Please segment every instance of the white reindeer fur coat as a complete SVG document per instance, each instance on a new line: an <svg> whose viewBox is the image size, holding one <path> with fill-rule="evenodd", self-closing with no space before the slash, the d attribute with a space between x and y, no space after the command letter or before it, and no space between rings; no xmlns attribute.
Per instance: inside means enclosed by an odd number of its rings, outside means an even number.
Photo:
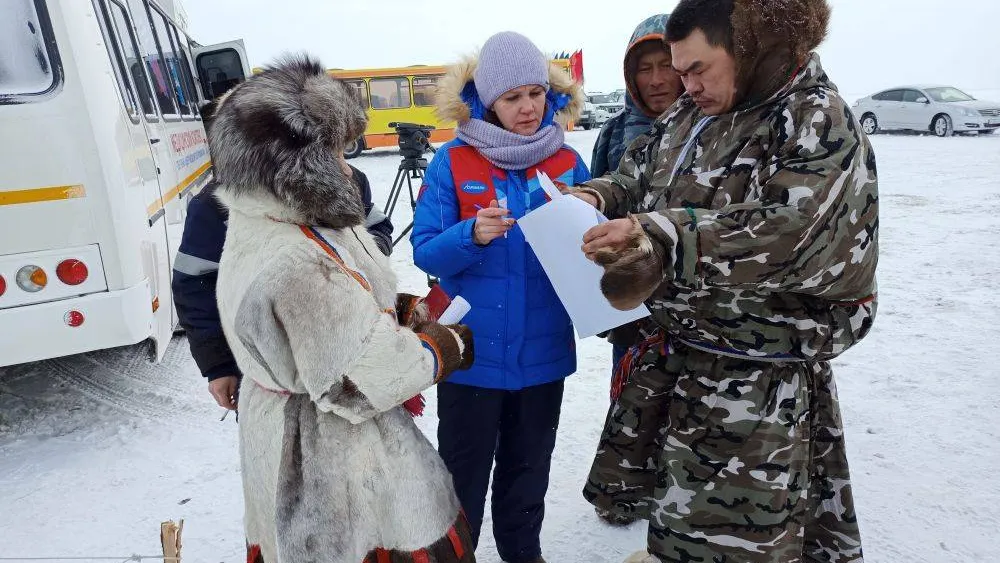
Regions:
<svg viewBox="0 0 1000 563"><path fill-rule="evenodd" d="M265 563L360 563L376 548L410 551L429 546L447 535L460 513L450 475L436 451L400 404L433 384L439 368L436 357L410 329L399 327L390 309L396 304L396 281L388 262L363 226L357 189L340 170L330 148L359 129L353 107L329 107L331 103L351 105L335 83L308 61L293 61L257 76L237 88L219 107L209 136L221 186L218 197L231 211L217 285L218 304L224 331L243 375L239 398L240 451L245 495L245 524L248 543L258 545ZM310 202L303 205L298 196L305 189ZM324 144L322 151L313 151L313 141Z"/></svg>

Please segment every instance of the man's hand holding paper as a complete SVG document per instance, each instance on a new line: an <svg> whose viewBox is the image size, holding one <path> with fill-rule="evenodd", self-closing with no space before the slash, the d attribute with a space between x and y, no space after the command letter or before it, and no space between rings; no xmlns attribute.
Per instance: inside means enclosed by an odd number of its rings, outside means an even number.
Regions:
<svg viewBox="0 0 1000 563"><path fill-rule="evenodd" d="M634 227L632 219L617 219L604 222L590 229L584 234L582 249L587 258L599 264L604 265L613 261L613 256L606 256L610 254L615 255L625 250L634 238Z"/></svg>
<svg viewBox="0 0 1000 563"><path fill-rule="evenodd" d="M585 338L649 315L648 310L641 304L626 311L616 309L601 293L601 279L605 271L585 255L580 246L585 234L606 220L596 209L582 198L564 196L546 175L539 173L539 181L551 201L518 220L521 230L550 279L557 294L569 314L580 337Z"/></svg>

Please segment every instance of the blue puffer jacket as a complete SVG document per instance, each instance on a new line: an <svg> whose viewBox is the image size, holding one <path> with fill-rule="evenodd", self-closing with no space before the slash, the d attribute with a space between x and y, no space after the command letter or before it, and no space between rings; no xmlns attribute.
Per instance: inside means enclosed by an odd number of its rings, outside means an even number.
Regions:
<svg viewBox="0 0 1000 563"><path fill-rule="evenodd" d="M462 295L473 307L463 322L471 328L475 342L475 363L471 369L452 374L447 382L496 389L516 390L560 380L576 371L575 336L571 322L538 260L516 225L504 236L483 247L473 243L473 228L478 208L489 207L491 200L506 201L511 218L517 219L547 202L536 176L540 169L555 182L573 186L591 178L585 164L574 150L565 145L553 155L525 170L507 171L493 165L473 147L456 138L439 149L427 169L416 208L411 238L416 266L441 280L441 287L451 296ZM443 119L461 123L468 119L483 119L485 112L473 82L476 60L469 58L451 67L437 83L437 114ZM551 65L543 127L572 120L585 103L581 89L564 70Z"/></svg>
<svg viewBox="0 0 1000 563"><path fill-rule="evenodd" d="M493 166L472 147L456 139L439 150L428 167L415 213L414 228L411 236L415 264L427 273L440 278L442 287L449 296L462 295L473 307L463 322L471 328L475 342L475 363L471 370L453 373L448 382L491 388L514 390L551 382L568 376L576 370L575 337L570 319L536 257L517 225L509 231L507 237L496 239L486 246L478 246L472 239L477 208L489 206L491 200L506 197L511 217L517 219L546 202L546 198L536 178L536 170L545 171L554 181L568 185L578 184L591 178L587 168L577 153L567 146L536 166L523 171L505 171Z"/></svg>

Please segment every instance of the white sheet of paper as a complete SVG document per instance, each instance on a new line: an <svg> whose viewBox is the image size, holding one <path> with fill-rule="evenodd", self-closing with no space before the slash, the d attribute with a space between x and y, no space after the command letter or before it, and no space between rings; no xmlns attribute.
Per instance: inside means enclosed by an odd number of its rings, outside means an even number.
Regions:
<svg viewBox="0 0 1000 563"><path fill-rule="evenodd" d="M558 188L555 184L545 172L539 171L537 173L539 182L543 190L549 197L549 199L553 201L563 196L562 192ZM600 224L608 221L608 219L601 213L595 209L594 211L597 217L597 223Z"/></svg>
<svg viewBox="0 0 1000 563"><path fill-rule="evenodd" d="M544 192L548 195L550 200L554 201L560 198L562 194L558 188L545 172L537 171L537 178Z"/></svg>
<svg viewBox="0 0 1000 563"><path fill-rule="evenodd" d="M629 311L620 311L611 306L600 290L600 280L605 270L586 258L581 248L584 232L606 219L590 205L576 197L559 195L548 203L520 218L518 224L547 274L556 292L571 318L579 337L583 339L649 315L649 311L644 305Z"/></svg>

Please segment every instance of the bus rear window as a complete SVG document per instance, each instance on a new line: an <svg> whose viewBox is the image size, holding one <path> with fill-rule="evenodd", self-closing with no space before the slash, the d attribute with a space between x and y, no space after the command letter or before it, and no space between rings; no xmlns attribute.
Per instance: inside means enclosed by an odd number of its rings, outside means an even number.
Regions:
<svg viewBox="0 0 1000 563"><path fill-rule="evenodd" d="M61 82L61 68L44 0L4 0L0 5L0 103L22 103L31 101L33 97L45 95L56 89Z"/></svg>

